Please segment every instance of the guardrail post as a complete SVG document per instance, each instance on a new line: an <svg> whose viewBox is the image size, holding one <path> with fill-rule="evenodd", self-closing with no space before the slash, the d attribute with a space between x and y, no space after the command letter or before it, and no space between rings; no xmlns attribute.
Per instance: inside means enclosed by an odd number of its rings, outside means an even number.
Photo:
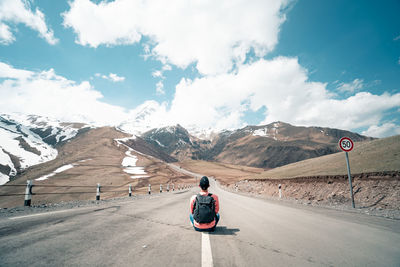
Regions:
<svg viewBox="0 0 400 267"><path fill-rule="evenodd" d="M31 206L32 190L32 185L33 187L32 180L27 180L27 185L25 193L25 197L24 206Z"/></svg>
<svg viewBox="0 0 400 267"><path fill-rule="evenodd" d="M130 183L129 185L129 197L133 196L132 195L132 187Z"/></svg>
<svg viewBox="0 0 400 267"><path fill-rule="evenodd" d="M149 184L148 187L148 193L150 196L151 192L151 184Z"/></svg>
<svg viewBox="0 0 400 267"><path fill-rule="evenodd" d="M98 183L97 186L96 200L99 201L100 199L100 183Z"/></svg>
<svg viewBox="0 0 400 267"><path fill-rule="evenodd" d="M160 184L160 193L162 193L162 184Z"/></svg>
<svg viewBox="0 0 400 267"><path fill-rule="evenodd" d="M279 195L280 200L282 197L282 195L281 184L278 185Z"/></svg>
<svg viewBox="0 0 400 267"><path fill-rule="evenodd" d="M167 192L169 192L169 184L167 184Z"/></svg>

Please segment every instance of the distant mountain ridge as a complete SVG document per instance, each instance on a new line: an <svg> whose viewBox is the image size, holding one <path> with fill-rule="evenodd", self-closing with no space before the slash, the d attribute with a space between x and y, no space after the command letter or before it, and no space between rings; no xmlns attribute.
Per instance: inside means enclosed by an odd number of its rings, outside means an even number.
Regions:
<svg viewBox="0 0 400 267"><path fill-rule="evenodd" d="M351 137L354 142L372 140L373 138L368 137L347 131L336 129L317 127L299 127L281 122L275 122L270 124L262 126L247 126L241 129L230 131L224 131L214 136L213 140L202 140L191 135L186 129L179 125L159 128L151 130L142 134L142 138L147 142L156 148L166 153L180 161L187 159L196 159L265 168L273 168L306 159L334 153L339 151L337 145L340 138L344 136Z"/></svg>
<svg viewBox="0 0 400 267"><path fill-rule="evenodd" d="M121 132L134 134L133 138L128 139L125 144L137 151L154 157L166 162L184 161L190 159L212 161L270 169L306 159L322 156L338 152L338 140L345 135L351 138L356 142L374 139L347 131L336 129L317 127L298 127L282 122L276 122L262 126L247 126L243 128L231 131L214 132L210 129L204 131L196 130L194 126L189 131L180 125L162 127L148 130L151 126L145 124L147 113L143 113L143 116L134 121L127 121L114 129ZM57 157L57 147L94 127L81 123L66 123L45 117L30 115L13 115L1 114L0 119L0 184L7 182L9 178L16 175L30 166L48 161Z"/></svg>

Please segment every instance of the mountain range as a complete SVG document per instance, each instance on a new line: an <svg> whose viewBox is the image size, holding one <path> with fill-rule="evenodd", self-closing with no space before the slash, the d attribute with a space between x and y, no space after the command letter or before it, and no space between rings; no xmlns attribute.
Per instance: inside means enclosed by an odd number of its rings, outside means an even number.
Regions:
<svg viewBox="0 0 400 267"><path fill-rule="evenodd" d="M190 159L211 161L269 169L306 159L317 157L338 152L338 140L345 135L356 142L372 140L372 138L360 135L352 132L336 129L317 127L300 127L281 122L276 122L261 126L248 126L235 130L227 130L219 132L205 131L190 128L190 132L180 125L149 129L145 119L139 119L128 121L114 128L116 133L128 133L133 136L119 141L135 151L154 157L166 162L186 161ZM15 114L1 114L0 119L0 184L3 184L24 171L28 167L49 161L61 156L57 153L63 145L85 133L100 128L92 125L81 123L68 123L40 116ZM88 139L92 142L97 141Z"/></svg>

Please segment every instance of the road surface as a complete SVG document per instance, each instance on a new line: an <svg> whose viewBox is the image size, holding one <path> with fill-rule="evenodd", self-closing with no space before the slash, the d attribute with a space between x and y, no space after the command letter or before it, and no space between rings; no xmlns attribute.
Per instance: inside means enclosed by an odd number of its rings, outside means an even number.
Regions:
<svg viewBox="0 0 400 267"><path fill-rule="evenodd" d="M196 192L197 188L153 195L139 199L104 204L95 206L22 217L0 218L0 266L57 266L61 265L98 266L400 266L400 222L353 213L330 210L292 207L223 191L212 181L210 191L219 195L221 210L221 219L215 233L205 234L194 231L190 225L188 217L190 196Z"/></svg>

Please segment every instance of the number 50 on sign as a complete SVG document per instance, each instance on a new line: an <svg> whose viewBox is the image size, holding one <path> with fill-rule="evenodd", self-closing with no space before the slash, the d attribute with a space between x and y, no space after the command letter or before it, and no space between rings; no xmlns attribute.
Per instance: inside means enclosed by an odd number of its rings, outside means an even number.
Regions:
<svg viewBox="0 0 400 267"><path fill-rule="evenodd" d="M340 148L344 151L346 152L350 152L353 149L354 145L353 141L349 138L348 137L344 137L340 139L339 144Z"/></svg>

